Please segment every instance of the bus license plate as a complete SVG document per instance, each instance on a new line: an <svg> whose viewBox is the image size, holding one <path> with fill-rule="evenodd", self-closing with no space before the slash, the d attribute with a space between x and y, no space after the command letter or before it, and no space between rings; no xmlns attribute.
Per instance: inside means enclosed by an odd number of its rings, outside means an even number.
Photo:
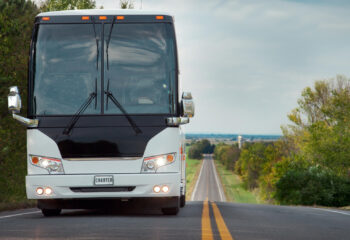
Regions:
<svg viewBox="0 0 350 240"><path fill-rule="evenodd" d="M95 176L94 179L94 184L97 185L113 185L114 183L114 181L113 176L107 176L103 175L105 176Z"/></svg>

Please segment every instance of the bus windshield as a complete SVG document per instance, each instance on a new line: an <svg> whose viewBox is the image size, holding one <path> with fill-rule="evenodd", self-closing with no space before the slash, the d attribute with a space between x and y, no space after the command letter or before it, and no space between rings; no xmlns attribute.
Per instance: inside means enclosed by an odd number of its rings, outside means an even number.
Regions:
<svg viewBox="0 0 350 240"><path fill-rule="evenodd" d="M166 23L139 23L109 24L94 24L43 24L39 26L35 46L33 90L32 100L34 115L73 115L93 92L97 96L83 113L84 115L95 114L123 114L120 108L108 99L108 94L113 95L128 114L176 114L176 60L174 33L172 24Z"/></svg>

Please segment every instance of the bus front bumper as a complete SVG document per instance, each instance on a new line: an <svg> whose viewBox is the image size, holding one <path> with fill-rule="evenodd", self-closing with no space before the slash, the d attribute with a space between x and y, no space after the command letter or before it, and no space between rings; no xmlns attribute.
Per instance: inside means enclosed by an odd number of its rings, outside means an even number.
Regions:
<svg viewBox="0 0 350 240"><path fill-rule="evenodd" d="M140 198L180 197L181 177L181 173L160 173L158 174L104 174L109 176L113 176L113 185L95 185L95 175L30 175L26 176L26 190L28 199L90 199L118 198L123 199ZM154 187L158 185L161 189L164 185L168 186L168 192L161 191L157 193L154 191ZM52 188L52 194L45 194L45 189L47 188ZM44 191L44 194L38 194L36 190L41 187Z"/></svg>

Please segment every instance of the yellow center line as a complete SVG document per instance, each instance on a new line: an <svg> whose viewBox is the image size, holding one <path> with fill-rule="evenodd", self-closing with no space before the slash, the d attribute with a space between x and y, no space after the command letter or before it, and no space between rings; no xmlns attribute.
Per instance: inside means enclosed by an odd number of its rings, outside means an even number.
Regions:
<svg viewBox="0 0 350 240"><path fill-rule="evenodd" d="M221 240L233 240L233 238L230 233L226 225L218 207L217 206L214 202L212 202L212 206L214 214L214 215L218 229L220 234Z"/></svg>
<svg viewBox="0 0 350 240"><path fill-rule="evenodd" d="M209 209L208 198L206 198L206 199L203 203L202 220L202 240L213 240L213 234L212 232L210 218L209 213Z"/></svg>
<svg viewBox="0 0 350 240"><path fill-rule="evenodd" d="M208 179L205 180L207 180L206 197L205 201L203 202L202 219L202 240L213 240L213 232L212 232L210 216L209 211L209 204L208 200L209 194L209 188ZM229 231L221 214L219 209L215 203L211 202L217 227L218 228L221 240L234 240Z"/></svg>

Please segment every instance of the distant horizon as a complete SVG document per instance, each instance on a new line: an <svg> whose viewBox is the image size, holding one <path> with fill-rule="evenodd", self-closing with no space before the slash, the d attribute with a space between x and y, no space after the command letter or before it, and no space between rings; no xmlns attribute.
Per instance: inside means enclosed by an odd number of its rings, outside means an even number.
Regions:
<svg viewBox="0 0 350 240"><path fill-rule="evenodd" d="M283 136L283 134L261 134L257 133L259 134L251 133L225 133L209 132L185 132L185 135L195 134L200 135L198 134L205 135L246 135L263 136Z"/></svg>
<svg viewBox="0 0 350 240"><path fill-rule="evenodd" d="M220 135L262 135L277 136L281 136L284 134L272 133L237 133L221 132L195 132L193 131L189 132L185 131L185 134L204 134L209 135L207 134Z"/></svg>

